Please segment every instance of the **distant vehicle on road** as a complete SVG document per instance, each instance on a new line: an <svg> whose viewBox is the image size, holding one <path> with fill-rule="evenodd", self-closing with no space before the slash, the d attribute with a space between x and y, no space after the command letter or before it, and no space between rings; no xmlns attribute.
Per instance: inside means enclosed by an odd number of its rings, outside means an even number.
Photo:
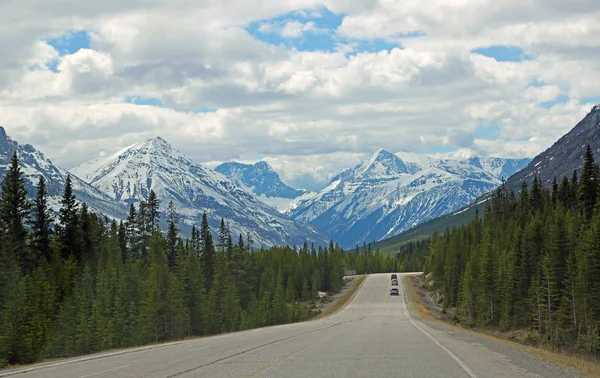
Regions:
<svg viewBox="0 0 600 378"><path fill-rule="evenodd" d="M397 279L397 274L392 274L391 277L392 281L394 279Z"/></svg>
<svg viewBox="0 0 600 378"><path fill-rule="evenodd" d="M398 280L396 279L392 279L391 284L395 286L399 285L398 284Z"/></svg>
<svg viewBox="0 0 600 378"><path fill-rule="evenodd" d="M394 288L396 287L390 289L390 295L399 295L399 291L398 288Z"/></svg>

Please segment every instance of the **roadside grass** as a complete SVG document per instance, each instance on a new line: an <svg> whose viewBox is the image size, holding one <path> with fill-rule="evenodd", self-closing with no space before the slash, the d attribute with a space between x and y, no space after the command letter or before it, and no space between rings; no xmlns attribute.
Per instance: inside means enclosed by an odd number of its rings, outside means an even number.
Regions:
<svg viewBox="0 0 600 378"><path fill-rule="evenodd" d="M355 282L353 287L341 298L339 299L337 303L332 306L325 311L314 317L309 320L316 320L325 317L334 313L340 310L356 292L358 288L362 285L367 276L366 275L361 277Z"/></svg>
<svg viewBox="0 0 600 378"><path fill-rule="evenodd" d="M600 362L592 357L584 356L570 352L556 349L546 345L533 346L514 341L508 338L515 333L504 333L487 330L477 329L468 329L451 322L439 318L430 312L423 303L423 297L417 293L412 279L415 275L407 276L406 282L409 298L413 308L419 317L426 320L435 322L444 326L478 335L505 345L523 350L553 364L567 368L586 377L595 378L600 378Z"/></svg>

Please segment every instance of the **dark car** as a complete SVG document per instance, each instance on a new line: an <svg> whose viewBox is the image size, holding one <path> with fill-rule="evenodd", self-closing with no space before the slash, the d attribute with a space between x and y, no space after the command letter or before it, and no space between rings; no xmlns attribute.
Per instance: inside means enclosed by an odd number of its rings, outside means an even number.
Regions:
<svg viewBox="0 0 600 378"><path fill-rule="evenodd" d="M398 288L394 287L395 288L391 288L390 291L390 295L399 295L399 291Z"/></svg>
<svg viewBox="0 0 600 378"><path fill-rule="evenodd" d="M392 281L394 279L397 279L397 274L392 274L391 277Z"/></svg>

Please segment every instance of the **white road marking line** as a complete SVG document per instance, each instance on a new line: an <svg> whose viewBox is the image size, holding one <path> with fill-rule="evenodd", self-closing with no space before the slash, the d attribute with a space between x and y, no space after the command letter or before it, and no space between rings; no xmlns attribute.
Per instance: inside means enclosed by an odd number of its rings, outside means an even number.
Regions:
<svg viewBox="0 0 600 378"><path fill-rule="evenodd" d="M87 375L82 376L79 378L85 378L94 376L102 374L111 372L125 368L130 366L132 365L125 365L120 367L119 367L103 371Z"/></svg>
<svg viewBox="0 0 600 378"><path fill-rule="evenodd" d="M358 293L354 296L353 300L344 308L344 310L351 307L354 302L359 296L366 286L368 281L370 277L370 275L368 275L362 284L362 286Z"/></svg>
<svg viewBox="0 0 600 378"><path fill-rule="evenodd" d="M444 346L432 336L415 322L409 312L407 307L408 295L406 289L405 283L403 281L403 303L405 315L415 327L423 333L437 345L445 351L451 358L455 360L462 369L472 378L478 378L475 372L463 361L453 353L449 349Z"/></svg>

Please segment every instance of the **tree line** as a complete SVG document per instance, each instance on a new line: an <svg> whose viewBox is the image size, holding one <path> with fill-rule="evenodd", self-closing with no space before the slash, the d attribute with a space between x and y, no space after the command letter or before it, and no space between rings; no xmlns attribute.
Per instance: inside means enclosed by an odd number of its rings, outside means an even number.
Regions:
<svg viewBox="0 0 600 378"><path fill-rule="evenodd" d="M433 278L435 286L442 294L445 309L452 312L457 320L466 326L489 327L503 331L528 330L528 340L600 356L600 169L588 144L580 179L575 171L571 178L564 177L559 183L555 178L550 189L544 188L536 176L530 187L523 181L518 194L508 191L504 185L500 186L487 202L482 219L478 213L467 225L432 236L430 247L431 251L426 263L424 272Z"/></svg>
<svg viewBox="0 0 600 378"><path fill-rule="evenodd" d="M44 177L40 177L33 200L28 199L23 173L15 152L1 186L0 203L0 365L28 363L47 358L73 356L108 349L129 347L193 336L207 335L304 320L314 315L309 303L319 291L335 291L341 289L346 261L344 252L331 242L328 247L278 247L254 249L249 235L232 236L223 219L214 239L205 213L199 228L193 227L190 238L180 235L176 207L170 202L166 209L167 229L163 232L159 227L161 205L154 192L136 206L131 204L127 220L118 222L96 214L74 197L71 178L67 176L57 220L53 219Z"/></svg>
<svg viewBox="0 0 600 378"><path fill-rule="evenodd" d="M418 272L422 271L424 266L426 257L429 253L429 239L416 240L400 245L396 253L386 253L380 252L378 247L373 253L371 243L364 244L362 248L356 247L355 251L349 251L346 255L346 263L349 269L355 270L357 274L374 273L413 272Z"/></svg>

